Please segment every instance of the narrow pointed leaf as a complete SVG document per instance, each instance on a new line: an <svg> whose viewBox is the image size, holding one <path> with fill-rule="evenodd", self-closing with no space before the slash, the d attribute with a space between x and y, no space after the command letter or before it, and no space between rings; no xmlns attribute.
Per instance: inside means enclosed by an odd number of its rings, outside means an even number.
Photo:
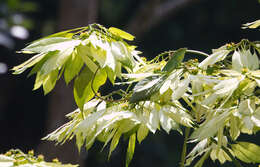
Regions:
<svg viewBox="0 0 260 167"><path fill-rule="evenodd" d="M131 135L129 140L127 152L126 159L126 167L128 167L133 157L135 148L136 137L136 133L135 133Z"/></svg>

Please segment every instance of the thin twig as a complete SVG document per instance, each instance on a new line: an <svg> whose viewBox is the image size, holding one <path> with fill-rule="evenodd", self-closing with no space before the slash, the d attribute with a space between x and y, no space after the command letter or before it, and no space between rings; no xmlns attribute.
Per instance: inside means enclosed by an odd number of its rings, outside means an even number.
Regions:
<svg viewBox="0 0 260 167"><path fill-rule="evenodd" d="M206 53L199 51L195 50L191 50L190 49L186 50L187 53L191 53L204 56L206 57L211 56Z"/></svg>
<svg viewBox="0 0 260 167"><path fill-rule="evenodd" d="M187 127L185 129L184 144L183 142L182 154L181 158L180 167L184 167L185 163L186 156L187 150L187 142L190 131L190 129L191 128Z"/></svg>

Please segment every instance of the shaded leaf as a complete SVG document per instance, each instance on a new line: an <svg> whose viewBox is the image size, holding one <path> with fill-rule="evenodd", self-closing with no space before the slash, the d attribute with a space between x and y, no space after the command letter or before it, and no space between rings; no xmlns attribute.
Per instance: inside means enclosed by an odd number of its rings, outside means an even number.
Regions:
<svg viewBox="0 0 260 167"><path fill-rule="evenodd" d="M171 56L170 54L170 59L167 63L163 68L162 71L166 71L170 73L171 72L175 69L179 67L184 58L184 56L186 52L187 48L181 48L175 51L174 52Z"/></svg>
<svg viewBox="0 0 260 167"><path fill-rule="evenodd" d="M107 76L105 69L98 70L94 79L94 80L93 81L94 74L88 67L85 67L81 72L79 76L78 75L74 82L74 90L73 88L74 96L75 100L78 106L82 111L83 109L84 104L94 97L95 94L94 93L92 89L92 87L97 94L97 92L100 86L101 86L106 82Z"/></svg>
<svg viewBox="0 0 260 167"><path fill-rule="evenodd" d="M145 100L149 99L152 95L158 91L164 82L166 77L164 76L161 77L157 76L151 76L153 77L148 77L138 82L135 86L133 90L134 92L129 101L131 102L129 103L134 103Z"/></svg>

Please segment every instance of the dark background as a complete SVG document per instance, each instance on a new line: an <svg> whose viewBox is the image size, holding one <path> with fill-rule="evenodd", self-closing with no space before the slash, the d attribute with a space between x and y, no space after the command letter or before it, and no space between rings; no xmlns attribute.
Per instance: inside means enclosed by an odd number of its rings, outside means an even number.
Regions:
<svg viewBox="0 0 260 167"><path fill-rule="evenodd" d="M28 59L29 55L22 55L14 52L23 48L31 41L49 34L65 29L82 26L96 22L108 27L112 26L120 28L129 32L136 36L134 43L146 58L152 58L163 51L185 47L210 53L212 49L230 42L238 42L244 38L251 40L259 40L260 32L256 30L244 30L240 28L242 24L260 19L260 5L257 0L180 0L72 0L1 0L0 5L0 128L0 153L12 148L19 148L26 152L31 149L35 149L37 153L43 153L48 160L57 157L64 162L79 163L83 166L95 166L99 167L110 166L124 166L126 147L127 143L122 140L119 146L114 152L109 162L107 162L107 149L101 152L102 145L98 142L87 152L83 150L79 156L73 141L63 146L56 146L51 142L41 141L40 139L67 121L63 116L76 108L74 103L71 88L64 85L63 81L58 83L54 91L45 97L42 90L32 91L35 77L26 78L28 72L17 76L11 74L10 69ZM165 132L158 132L154 135L150 134L141 145L137 144L135 154L131 166L139 167L144 166L157 167L179 166L183 137L173 130L168 136ZM242 135L240 140L249 140L259 144L260 135L250 136ZM208 160L204 166L219 166L219 163ZM25 34L14 31L17 26L25 32ZM222 166L233 166L229 162Z"/></svg>

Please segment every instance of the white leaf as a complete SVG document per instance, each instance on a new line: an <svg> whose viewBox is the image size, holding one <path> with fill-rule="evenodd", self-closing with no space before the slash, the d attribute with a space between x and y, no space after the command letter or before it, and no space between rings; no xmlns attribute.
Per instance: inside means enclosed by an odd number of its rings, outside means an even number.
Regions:
<svg viewBox="0 0 260 167"><path fill-rule="evenodd" d="M243 122L246 129L247 128L248 130L252 130L254 126L253 122L249 116L247 116L243 118Z"/></svg>
<svg viewBox="0 0 260 167"><path fill-rule="evenodd" d="M160 110L159 113L159 117L160 123L163 129L168 133L169 133L172 128L172 121L173 121L169 116L165 114L163 110Z"/></svg>
<svg viewBox="0 0 260 167"><path fill-rule="evenodd" d="M170 80L166 80L160 89L160 94L162 94L168 90L170 86L171 82Z"/></svg>
<svg viewBox="0 0 260 167"><path fill-rule="evenodd" d="M224 60L229 53L231 51L227 50L222 50L215 52L205 59L199 64L199 67L205 69L210 65L212 65L216 63L217 62Z"/></svg>
<svg viewBox="0 0 260 167"><path fill-rule="evenodd" d="M151 129L154 134L159 126L159 119L158 112L154 109L150 112L149 117L149 119L147 125L149 128L150 129Z"/></svg>
<svg viewBox="0 0 260 167"><path fill-rule="evenodd" d="M189 78L182 80L179 84L177 89L175 90L173 90L172 96L172 100L177 100L182 97L187 90L188 86L189 86L190 80Z"/></svg>
<svg viewBox="0 0 260 167"><path fill-rule="evenodd" d="M227 79L220 82L212 88L216 91L215 93L221 97L226 96L233 92L238 86L240 81L236 78L230 78L232 79Z"/></svg>

